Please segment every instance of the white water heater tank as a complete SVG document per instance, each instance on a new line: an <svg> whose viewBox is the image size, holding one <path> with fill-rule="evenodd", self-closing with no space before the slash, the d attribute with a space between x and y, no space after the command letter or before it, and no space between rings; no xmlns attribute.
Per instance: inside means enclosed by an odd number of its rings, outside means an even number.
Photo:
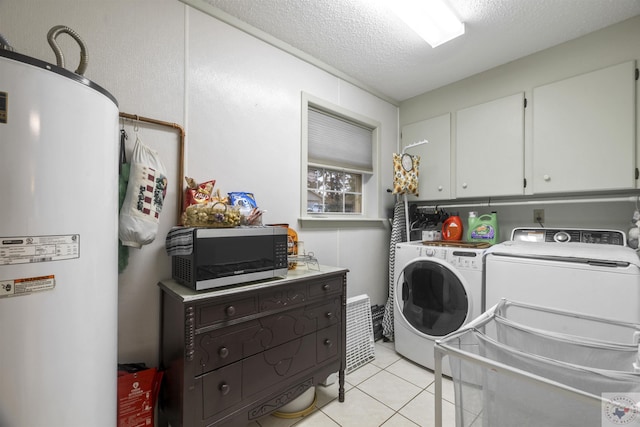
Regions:
<svg viewBox="0 0 640 427"><path fill-rule="evenodd" d="M116 425L117 359L117 298L118 162L118 105L112 95L84 77L43 61L0 49L0 254L0 426L96 426L112 427Z"/></svg>

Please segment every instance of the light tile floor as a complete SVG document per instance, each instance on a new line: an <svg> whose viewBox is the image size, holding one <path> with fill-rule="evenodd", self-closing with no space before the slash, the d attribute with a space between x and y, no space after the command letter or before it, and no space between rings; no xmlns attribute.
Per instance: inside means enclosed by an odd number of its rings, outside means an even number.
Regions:
<svg viewBox="0 0 640 427"><path fill-rule="evenodd" d="M395 351L393 343L377 341L375 345L375 360L357 369L345 377L345 400L342 404L337 400L338 390L337 382L327 387L319 386L316 390L317 399L316 408L312 413L304 417L291 419L268 416L248 425L248 427L331 427L342 426L375 427L379 426L390 427L430 427L435 425L434 416L435 399L434 394L434 376L433 372L404 358ZM455 427L453 382L448 379L443 380L443 427Z"/></svg>

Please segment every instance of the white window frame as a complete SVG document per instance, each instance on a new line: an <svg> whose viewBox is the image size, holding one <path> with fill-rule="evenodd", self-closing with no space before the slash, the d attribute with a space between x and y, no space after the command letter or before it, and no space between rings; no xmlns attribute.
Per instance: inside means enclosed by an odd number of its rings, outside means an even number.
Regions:
<svg viewBox="0 0 640 427"><path fill-rule="evenodd" d="M374 221L381 221L380 214L381 193L380 174L380 144L381 126L380 122L303 92L301 106L301 162L300 185L300 220L312 222L339 222L346 225ZM308 116L309 106L372 129L372 173L356 172L362 175L362 213L315 213L311 215L307 211L308 202L307 177L309 164L308 153ZM338 166L326 165L329 169L352 172L351 170Z"/></svg>

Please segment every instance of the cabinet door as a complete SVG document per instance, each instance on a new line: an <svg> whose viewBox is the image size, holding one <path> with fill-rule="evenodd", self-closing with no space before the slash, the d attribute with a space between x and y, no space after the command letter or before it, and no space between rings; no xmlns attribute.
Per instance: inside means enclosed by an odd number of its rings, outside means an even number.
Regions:
<svg viewBox="0 0 640 427"><path fill-rule="evenodd" d="M621 64L535 88L533 94L533 193L596 191L615 189L630 189L635 187L635 61Z"/></svg>
<svg viewBox="0 0 640 427"><path fill-rule="evenodd" d="M520 195L524 194L524 92L513 95L464 109L456 112L456 192L455 197L482 197Z"/></svg>
<svg viewBox="0 0 640 427"><path fill-rule="evenodd" d="M415 200L438 200L451 198L450 177L450 113L434 118L407 125L402 128L402 146L404 147L427 139L428 143L408 149L407 153L420 156L419 179L419 196L410 195L409 197Z"/></svg>

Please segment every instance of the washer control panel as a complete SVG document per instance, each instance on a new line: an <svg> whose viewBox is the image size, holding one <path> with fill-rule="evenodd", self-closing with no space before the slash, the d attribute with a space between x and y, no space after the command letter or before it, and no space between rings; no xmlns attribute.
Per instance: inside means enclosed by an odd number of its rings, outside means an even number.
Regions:
<svg viewBox="0 0 640 427"><path fill-rule="evenodd" d="M421 250L421 256L432 258L436 258L444 260L446 260L447 251L445 248L433 246L423 246Z"/></svg>
<svg viewBox="0 0 640 427"><path fill-rule="evenodd" d="M570 228L559 229L537 228L516 228L512 231L511 240L515 241L543 242L552 243L566 243L577 242L582 243L626 246L626 236L624 232L617 230L584 229Z"/></svg>
<svg viewBox="0 0 640 427"><path fill-rule="evenodd" d="M466 250L460 249L462 250L454 250L450 251L448 255L447 260L451 265L459 269L478 270L482 270L483 267L482 262L482 251Z"/></svg>

